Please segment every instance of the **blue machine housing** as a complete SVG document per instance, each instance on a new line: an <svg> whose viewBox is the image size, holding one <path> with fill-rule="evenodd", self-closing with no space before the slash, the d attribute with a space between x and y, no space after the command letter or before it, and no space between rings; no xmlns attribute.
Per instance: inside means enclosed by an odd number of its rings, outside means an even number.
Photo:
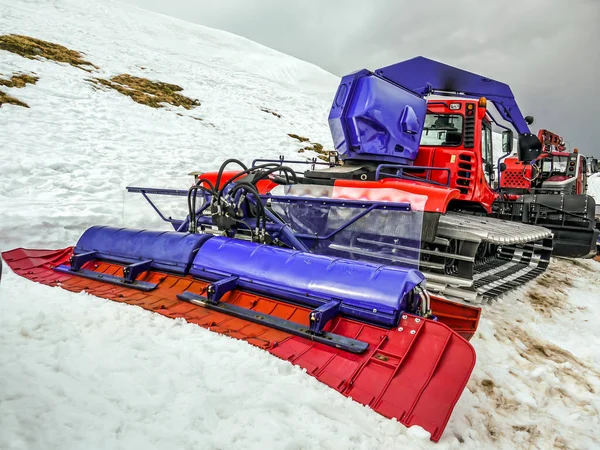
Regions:
<svg viewBox="0 0 600 450"><path fill-rule="evenodd" d="M398 163L407 163L415 159L418 151L426 110L426 101L413 93L397 85L383 79L366 70L362 70L343 77L335 97L329 116L329 123L336 150L344 160L369 160Z"/></svg>
<svg viewBox="0 0 600 450"><path fill-rule="evenodd" d="M496 107L503 119L508 121L521 136L532 136L525 120L508 85L479 75L422 57L412 59L385 67L372 72L364 69L343 77L336 93L329 116L329 125L335 147L343 160L356 160L382 162L394 164L412 164L417 156L427 108L425 97L432 93L470 98L486 97Z"/></svg>

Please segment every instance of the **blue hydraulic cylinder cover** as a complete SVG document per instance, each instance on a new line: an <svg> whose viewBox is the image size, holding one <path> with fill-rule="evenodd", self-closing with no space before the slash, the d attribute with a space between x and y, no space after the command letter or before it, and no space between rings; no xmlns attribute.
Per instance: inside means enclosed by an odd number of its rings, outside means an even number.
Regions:
<svg viewBox="0 0 600 450"><path fill-rule="evenodd" d="M187 274L197 250L211 237L210 235L128 229L103 226L94 226L85 231L79 240L73 253L78 254L94 251L98 252L97 258L127 264L148 260L152 260L151 267L158 270L165 270L180 274Z"/></svg>
<svg viewBox="0 0 600 450"><path fill-rule="evenodd" d="M190 274L205 279L217 279L231 275L238 276L240 287L264 294L312 306L318 306L332 300L342 301L340 310L346 315L394 326L401 312L408 312L409 293L425 279L418 270L387 266L314 254L217 236L203 244L193 262Z"/></svg>
<svg viewBox="0 0 600 450"><path fill-rule="evenodd" d="M329 126L336 149L343 160L368 160L400 164L410 164L417 157L426 111L426 101L415 93L405 89L366 70L361 70L342 78L333 102L329 117Z"/></svg>

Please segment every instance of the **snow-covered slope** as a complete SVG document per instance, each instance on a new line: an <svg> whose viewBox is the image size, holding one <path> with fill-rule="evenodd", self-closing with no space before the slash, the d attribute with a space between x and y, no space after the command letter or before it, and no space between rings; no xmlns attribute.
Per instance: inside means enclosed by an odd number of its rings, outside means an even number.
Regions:
<svg viewBox="0 0 600 450"><path fill-rule="evenodd" d="M124 187L129 184L152 183L156 179L184 176L190 171L212 169L224 158L238 156L247 159L262 155L271 157L294 154L301 144L286 135L294 132L326 145L331 141L327 125L328 104L337 86L337 78L319 68L231 34L194 25L115 2L69 0L51 1L27 0L16 2L1 0L0 5L0 33L26 35L57 43L81 52L100 69L91 74L75 67L26 59L10 52L1 52L0 73L6 77L17 71L34 72L40 78L36 85L12 90L12 94L28 104L30 109L7 106L2 108L0 125L1 147L3 172L11 175L0 177L0 196L3 206L0 248L36 243L36 236L44 235L48 245L62 245L73 240L90 224L122 220ZM139 105L119 93L93 89L87 78L112 76L124 73L177 84L184 88L183 94L200 100L201 106L189 112L181 108L176 112ZM281 118L261 110L275 110Z"/></svg>
<svg viewBox="0 0 600 450"><path fill-rule="evenodd" d="M154 315L137 308L29 283L4 269L0 297L0 449L161 448L439 448L590 448L600 446L597 430L600 424L600 327L600 264L590 261L553 261L549 273L487 308L473 343L478 355L477 366L440 443L434 446L420 428L408 430L335 393L299 370L248 345L181 322ZM16 72L36 72L38 83L9 92L30 105L29 109L7 105L0 107L0 250L21 246L50 248L71 245L89 225L154 221L154 213L146 209L146 217L132 217L131 201L124 202L125 185L188 184L188 171L216 169L224 158L236 156L248 162L259 156L295 155L301 144L286 135L293 132L328 146L330 140L326 117L338 79L316 67L235 36L144 11L110 0L0 0L0 33L17 33L52 41L80 51L99 68L92 73L54 62L29 60L0 50L0 76L7 77ZM96 90L86 79L126 73L178 84L185 95L202 101L198 109L151 109L113 91ZM261 109L276 111L280 118Z"/></svg>

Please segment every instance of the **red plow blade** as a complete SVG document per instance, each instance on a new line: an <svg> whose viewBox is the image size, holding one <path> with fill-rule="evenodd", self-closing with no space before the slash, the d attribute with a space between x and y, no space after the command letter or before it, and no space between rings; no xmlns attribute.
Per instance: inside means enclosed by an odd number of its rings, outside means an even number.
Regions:
<svg viewBox="0 0 600 450"><path fill-rule="evenodd" d="M468 342L444 324L411 315L403 315L399 327L388 329L340 317L332 319L329 331L369 343L368 350L361 354L352 353L179 300L176 295L185 291L202 293L209 283L187 276L181 276L154 271L145 272L139 279L157 284L156 289L146 292L55 271L56 266L68 263L73 248L60 250L30 250L18 249L3 253L3 258L15 273L36 282L76 292L85 291L96 296L141 307L171 318L182 318L212 331L245 341L305 369L308 374L341 393L387 417L396 419L407 426L418 425L430 432L433 442L440 439L454 407L465 387L475 363L475 351ZM237 289L225 295L222 301L261 313L307 325L309 309ZM431 305L443 309L439 319L457 323L462 335L469 336L475 331L479 317L479 309L457 305L437 299ZM85 268L101 274L114 275L122 274L122 266L106 262L94 261L86 264Z"/></svg>

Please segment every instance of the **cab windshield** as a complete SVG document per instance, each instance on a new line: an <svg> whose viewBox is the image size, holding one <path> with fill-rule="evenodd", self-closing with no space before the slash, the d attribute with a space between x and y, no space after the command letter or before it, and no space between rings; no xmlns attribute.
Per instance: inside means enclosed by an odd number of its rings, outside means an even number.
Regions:
<svg viewBox="0 0 600 450"><path fill-rule="evenodd" d="M543 173L553 174L562 174L566 173L568 160L568 156L555 156L542 159L541 169Z"/></svg>
<svg viewBox="0 0 600 450"><path fill-rule="evenodd" d="M438 114L428 113L426 116L420 144L426 146L457 146L461 144L463 136L463 118L461 115L443 114Z"/></svg>

